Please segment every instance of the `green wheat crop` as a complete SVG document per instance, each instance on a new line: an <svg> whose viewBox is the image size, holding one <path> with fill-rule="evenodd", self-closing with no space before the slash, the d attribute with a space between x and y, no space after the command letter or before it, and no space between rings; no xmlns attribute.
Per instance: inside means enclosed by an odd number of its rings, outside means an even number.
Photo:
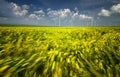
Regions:
<svg viewBox="0 0 120 77"><path fill-rule="evenodd" d="M0 77L120 77L120 27L0 27Z"/></svg>

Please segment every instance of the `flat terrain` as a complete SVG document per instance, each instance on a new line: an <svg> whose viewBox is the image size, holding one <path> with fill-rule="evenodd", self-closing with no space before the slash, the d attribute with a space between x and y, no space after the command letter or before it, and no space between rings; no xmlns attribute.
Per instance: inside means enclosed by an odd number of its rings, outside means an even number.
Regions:
<svg viewBox="0 0 120 77"><path fill-rule="evenodd" d="M2 27L1 25L0 30L0 77L120 77L120 27L14 27Z"/></svg>

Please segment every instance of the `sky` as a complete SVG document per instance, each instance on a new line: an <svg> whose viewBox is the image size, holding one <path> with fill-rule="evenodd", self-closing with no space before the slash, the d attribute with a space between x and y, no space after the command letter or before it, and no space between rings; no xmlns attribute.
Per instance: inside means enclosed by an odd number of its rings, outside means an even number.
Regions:
<svg viewBox="0 0 120 77"><path fill-rule="evenodd" d="M102 25L108 26L112 25L113 26L120 26L120 0L0 0L0 24L16 24L33 25L42 25L59 26L76 26L97 25L104 26Z"/></svg>

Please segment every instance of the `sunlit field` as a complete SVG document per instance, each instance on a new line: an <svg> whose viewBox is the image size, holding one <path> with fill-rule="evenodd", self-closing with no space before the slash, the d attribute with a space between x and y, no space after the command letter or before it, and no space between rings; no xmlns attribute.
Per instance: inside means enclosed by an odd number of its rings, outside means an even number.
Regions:
<svg viewBox="0 0 120 77"><path fill-rule="evenodd" d="M0 77L120 77L120 27L0 27Z"/></svg>

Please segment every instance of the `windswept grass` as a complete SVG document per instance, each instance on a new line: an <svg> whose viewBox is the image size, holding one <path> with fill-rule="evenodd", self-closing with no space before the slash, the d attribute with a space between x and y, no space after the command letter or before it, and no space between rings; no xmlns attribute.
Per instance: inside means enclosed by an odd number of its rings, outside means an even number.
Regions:
<svg viewBox="0 0 120 77"><path fill-rule="evenodd" d="M0 77L120 77L120 27L0 27Z"/></svg>

